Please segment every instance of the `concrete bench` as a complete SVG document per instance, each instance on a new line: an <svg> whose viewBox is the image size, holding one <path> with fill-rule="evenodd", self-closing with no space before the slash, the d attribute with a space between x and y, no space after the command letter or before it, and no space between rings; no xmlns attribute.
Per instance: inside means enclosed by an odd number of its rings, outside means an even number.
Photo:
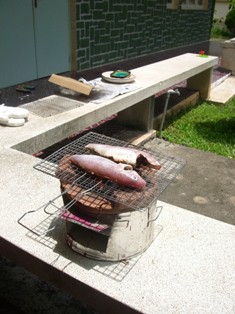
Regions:
<svg viewBox="0 0 235 314"><path fill-rule="evenodd" d="M29 128L31 128L32 136L29 136L28 128L23 129L20 135L22 139L18 141L15 148L28 153L34 153L49 146L98 122L115 114L118 114L118 120L124 125L133 127L140 130L147 131L153 130L154 110L154 100L156 94L187 79L187 87L200 91L200 97L206 99L210 92L212 70L218 61L218 57L209 56L207 57L200 57L196 54L187 53L176 57L131 70L136 77L135 81L140 88L128 93L121 95L103 103L97 104L90 102L80 103L83 105L76 109L65 112L61 114L44 119L34 116L30 117L30 123Z"/></svg>
<svg viewBox="0 0 235 314"><path fill-rule="evenodd" d="M189 53L182 55L136 69L132 71L136 76L136 81L141 85L145 87L141 90L136 92L138 95L139 102L133 106L130 105L129 107L118 114L120 122L136 127L140 128L147 131L152 129L154 116L153 117L154 102L155 94L187 79L187 87L198 90L201 98L205 99L209 96L211 83L212 68L218 63L218 57L200 57L194 54Z"/></svg>

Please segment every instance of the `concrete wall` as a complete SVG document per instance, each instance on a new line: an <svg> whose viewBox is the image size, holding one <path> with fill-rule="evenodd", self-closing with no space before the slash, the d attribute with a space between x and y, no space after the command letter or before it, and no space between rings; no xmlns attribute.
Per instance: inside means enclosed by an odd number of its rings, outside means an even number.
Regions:
<svg viewBox="0 0 235 314"><path fill-rule="evenodd" d="M222 53L222 49L221 45L224 41L224 39L211 39L210 42L209 47L209 51L208 53L209 55L221 57Z"/></svg>
<svg viewBox="0 0 235 314"><path fill-rule="evenodd" d="M228 0L224 0L226 1L216 1L215 5L214 18L219 19L223 19L224 21L229 10L229 4Z"/></svg>

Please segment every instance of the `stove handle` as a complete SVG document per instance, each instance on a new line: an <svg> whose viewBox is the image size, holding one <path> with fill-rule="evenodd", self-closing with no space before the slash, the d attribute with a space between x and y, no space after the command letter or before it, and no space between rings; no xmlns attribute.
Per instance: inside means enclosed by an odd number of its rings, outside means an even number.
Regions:
<svg viewBox="0 0 235 314"><path fill-rule="evenodd" d="M118 223L126 223L126 225L124 226L120 226L120 225L117 227L123 228L127 228L129 226L129 222L131 221L125 219L123 220L118 220Z"/></svg>
<svg viewBox="0 0 235 314"><path fill-rule="evenodd" d="M157 211L156 212L156 217L150 220L149 218L147 225L148 228L149 224L157 220L163 208L163 206L156 206Z"/></svg>

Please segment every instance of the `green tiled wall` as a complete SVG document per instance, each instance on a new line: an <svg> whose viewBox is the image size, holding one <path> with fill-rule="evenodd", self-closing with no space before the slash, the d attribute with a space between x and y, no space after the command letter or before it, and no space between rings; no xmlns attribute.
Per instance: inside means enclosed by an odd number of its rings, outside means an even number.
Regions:
<svg viewBox="0 0 235 314"><path fill-rule="evenodd" d="M209 0L209 5L208 10L182 10L179 6L178 10L167 9L166 1L146 0L128 0L124 1L118 0L109 1L105 0L82 0L76 2L77 38L77 60L78 70L88 69L102 65L162 51L167 49L190 45L191 44L208 40L210 36L211 18L212 14L213 0Z"/></svg>

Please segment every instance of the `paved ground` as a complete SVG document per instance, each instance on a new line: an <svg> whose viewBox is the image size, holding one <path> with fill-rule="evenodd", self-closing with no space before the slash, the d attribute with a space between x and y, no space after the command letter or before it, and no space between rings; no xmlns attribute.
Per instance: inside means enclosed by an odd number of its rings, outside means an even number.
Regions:
<svg viewBox="0 0 235 314"><path fill-rule="evenodd" d="M153 149L155 148L160 149L163 153L175 156L183 157L188 162L184 168L173 183L160 195L159 199L163 201L189 210L230 224L235 224L235 160L231 159L211 153L189 148L183 146L171 144L159 139L147 142L146 147Z"/></svg>
<svg viewBox="0 0 235 314"><path fill-rule="evenodd" d="M0 267L1 271L0 276L0 314L48 314L57 314L88 314L95 313L87 308L69 295L39 279L24 269L15 265L15 264L4 258L0 258Z"/></svg>

